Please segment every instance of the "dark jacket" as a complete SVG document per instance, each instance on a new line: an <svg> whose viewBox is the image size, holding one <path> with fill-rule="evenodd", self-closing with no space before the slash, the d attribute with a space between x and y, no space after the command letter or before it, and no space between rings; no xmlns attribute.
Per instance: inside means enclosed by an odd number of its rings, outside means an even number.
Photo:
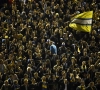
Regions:
<svg viewBox="0 0 100 90"><path fill-rule="evenodd" d="M77 87L76 90L83 90L83 88L81 85ZM86 90L86 87L84 87L85 90Z"/></svg>
<svg viewBox="0 0 100 90"><path fill-rule="evenodd" d="M47 81L46 83L43 83L42 81L40 82L39 82L38 86L38 90L44 90L42 89L46 90L49 90Z"/></svg>
<svg viewBox="0 0 100 90"><path fill-rule="evenodd" d="M17 84L13 84L11 88L11 90L20 90L20 85L19 84L15 85Z"/></svg>
<svg viewBox="0 0 100 90"><path fill-rule="evenodd" d="M30 90L29 84L28 86L27 84L27 89L26 88L26 86L24 84L20 86L22 87L20 88L21 90Z"/></svg>
<svg viewBox="0 0 100 90"><path fill-rule="evenodd" d="M37 90L38 88L37 89L37 84L31 84L29 85L30 89L31 90Z"/></svg>
<svg viewBox="0 0 100 90"><path fill-rule="evenodd" d="M100 90L100 84L97 84L95 85L97 90Z"/></svg>
<svg viewBox="0 0 100 90"><path fill-rule="evenodd" d="M91 88L91 87L88 86L86 89L87 90L97 90L95 86Z"/></svg>
<svg viewBox="0 0 100 90"><path fill-rule="evenodd" d="M1 90L6 90L7 87L7 90L11 90L11 85L9 83L6 87L5 84L3 84L1 88Z"/></svg>

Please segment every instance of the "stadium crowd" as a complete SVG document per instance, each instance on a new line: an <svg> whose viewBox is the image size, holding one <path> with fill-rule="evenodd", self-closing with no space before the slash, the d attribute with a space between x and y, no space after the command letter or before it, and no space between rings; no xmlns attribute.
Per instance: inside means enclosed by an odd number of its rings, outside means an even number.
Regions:
<svg viewBox="0 0 100 90"><path fill-rule="evenodd" d="M1 9L0 10L0 89L3 90L100 90L100 0L28 0L13 0L13 2L11 3L5 3ZM92 29L90 33L79 31L74 30L68 26L72 17L80 13L84 12L86 11L92 11L94 12L93 16L93 20Z"/></svg>

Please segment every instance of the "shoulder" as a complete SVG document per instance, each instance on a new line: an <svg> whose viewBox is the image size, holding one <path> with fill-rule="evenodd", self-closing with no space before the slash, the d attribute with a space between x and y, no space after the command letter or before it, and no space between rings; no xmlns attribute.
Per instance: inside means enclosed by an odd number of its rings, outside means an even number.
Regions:
<svg viewBox="0 0 100 90"><path fill-rule="evenodd" d="M11 87L11 84L8 84L9 87Z"/></svg>
<svg viewBox="0 0 100 90"><path fill-rule="evenodd" d="M75 89L77 90L80 90L81 86L79 86Z"/></svg>
<svg viewBox="0 0 100 90"><path fill-rule="evenodd" d="M86 88L86 90L90 88L88 85Z"/></svg>
<svg viewBox="0 0 100 90"><path fill-rule="evenodd" d="M50 47L53 47L51 44Z"/></svg>

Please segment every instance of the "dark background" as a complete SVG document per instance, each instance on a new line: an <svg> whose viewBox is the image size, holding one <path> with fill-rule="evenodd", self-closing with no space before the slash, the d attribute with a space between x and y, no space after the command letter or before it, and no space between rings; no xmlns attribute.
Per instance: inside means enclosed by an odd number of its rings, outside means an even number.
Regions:
<svg viewBox="0 0 100 90"><path fill-rule="evenodd" d="M1 9L4 3L8 3L9 0L0 0L0 7Z"/></svg>

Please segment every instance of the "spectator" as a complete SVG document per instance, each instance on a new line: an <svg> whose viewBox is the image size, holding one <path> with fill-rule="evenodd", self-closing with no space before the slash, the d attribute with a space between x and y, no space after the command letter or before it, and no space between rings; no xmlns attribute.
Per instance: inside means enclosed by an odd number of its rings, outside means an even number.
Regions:
<svg viewBox="0 0 100 90"><path fill-rule="evenodd" d="M37 88L37 84L34 78L33 77L31 81L33 82L30 84L30 90L37 90L38 86Z"/></svg>
<svg viewBox="0 0 100 90"><path fill-rule="evenodd" d="M97 80L96 86L97 90L99 90L100 88L99 84L100 86L100 80Z"/></svg>
<svg viewBox="0 0 100 90"><path fill-rule="evenodd" d="M1 69L0 71L2 74L6 72L6 65L5 65L3 60L1 58L0 63L0 68L1 66L0 70Z"/></svg>
<svg viewBox="0 0 100 90"><path fill-rule="evenodd" d="M20 86L22 87L19 89L21 89L24 90L22 89L26 90L30 90L28 83L28 79L24 79L24 84Z"/></svg>
<svg viewBox="0 0 100 90"><path fill-rule="evenodd" d="M51 41L50 44L51 45L50 48L51 54L57 54L57 48L55 44L53 44L55 43Z"/></svg>
<svg viewBox="0 0 100 90"><path fill-rule="evenodd" d="M5 80L3 86L2 84L1 90L7 90L5 89L11 90L11 86L8 82L8 80Z"/></svg>
<svg viewBox="0 0 100 90"><path fill-rule="evenodd" d="M96 90L97 90L94 84L94 82L90 82L88 88L87 86L86 90L93 90L91 89Z"/></svg>
<svg viewBox="0 0 100 90"><path fill-rule="evenodd" d="M14 82L12 86L12 90L16 90L15 89L19 90L20 89L20 85L19 85L17 80L14 80Z"/></svg>
<svg viewBox="0 0 100 90"><path fill-rule="evenodd" d="M67 86L67 90L73 90L77 89L81 90L80 88L81 86L84 90L87 87L91 87L87 85L92 82L93 82L95 87L99 90L99 82L100 76L99 78L100 72L99 74L100 68L100 33L99 31L100 27L100 9L99 11L100 4L99 0L90 0L92 1L86 0L12 0L6 0L7 1L11 1L11 4L7 2L7 3L3 4L5 0L0 0L0 4L2 3L2 5L0 11L0 66L0 84L1 90L2 90L7 79L8 81L8 86L12 88L17 85L15 84L16 82L18 87L20 85L19 89L30 89L28 90L34 89L38 90L38 86L40 89L51 90L60 90L58 89L64 90ZM73 30L73 29L69 27L69 25L71 18L78 14L87 11L93 11L93 18L92 29L90 33L88 33L80 31ZM42 86L43 83L43 88Z"/></svg>
<svg viewBox="0 0 100 90"><path fill-rule="evenodd" d="M76 88L76 90L85 90L86 89L84 81L81 81L81 85Z"/></svg>
<svg viewBox="0 0 100 90"><path fill-rule="evenodd" d="M46 77L44 76L42 76L42 81L39 82L39 84L38 89L41 90L48 90L48 83L46 81Z"/></svg>

